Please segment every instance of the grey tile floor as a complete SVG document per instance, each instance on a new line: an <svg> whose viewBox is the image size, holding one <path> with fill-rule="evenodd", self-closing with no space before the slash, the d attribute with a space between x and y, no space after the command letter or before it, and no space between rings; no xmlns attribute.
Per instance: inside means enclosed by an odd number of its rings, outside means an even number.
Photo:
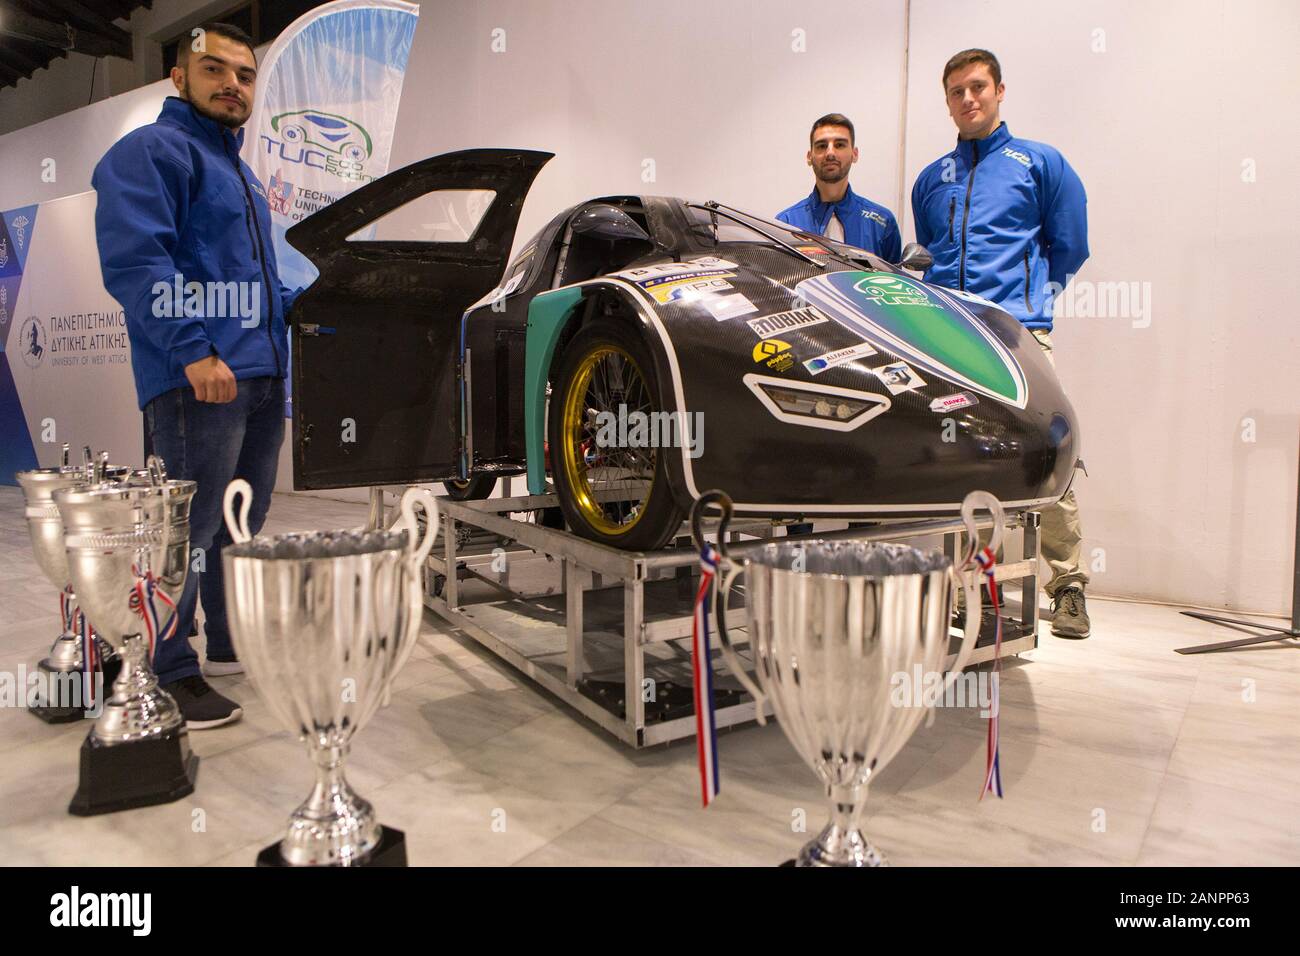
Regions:
<svg viewBox="0 0 1300 956"><path fill-rule="evenodd" d="M1300 722L1300 647L1277 645L1215 655L1179 657L1172 648L1232 636L1161 607L1092 599L1093 638L1077 643L1052 638L1044 624L1040 648L1005 667L1003 682L1002 754L1006 799L977 801L984 753L984 727L975 710L941 709L884 771L869 798L865 829L895 865L1300 864ZM414 865L772 865L792 855L825 817L820 788L774 724L723 731L719 736L722 794L708 810L701 810L693 740L632 752L428 613L417 650L398 680L391 702L355 740L348 776L385 822L405 830ZM85 724L47 726L16 707L0 707L0 862L12 865L250 865L259 849L278 838L287 815L308 793L312 777L303 747L279 728L242 676L214 679L214 684L245 707L242 723L190 736L202 763L196 793L169 805L86 819L67 816ZM0 487L0 672L33 666L45 652L56 628L55 596L32 561L17 488ZM355 526L365 518L362 505L277 494L266 531Z"/></svg>

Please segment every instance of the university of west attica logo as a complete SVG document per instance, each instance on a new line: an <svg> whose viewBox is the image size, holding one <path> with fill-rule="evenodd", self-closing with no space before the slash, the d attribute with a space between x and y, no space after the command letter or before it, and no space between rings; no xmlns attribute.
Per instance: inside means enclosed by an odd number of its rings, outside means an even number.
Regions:
<svg viewBox="0 0 1300 956"><path fill-rule="evenodd" d="M21 214L10 221L13 229L13 235L17 248L21 250L25 244L25 233L26 227L30 224L30 220L25 216Z"/></svg>
<svg viewBox="0 0 1300 956"><path fill-rule="evenodd" d="M28 316L24 321L20 331L19 346L24 362L29 368L35 368L42 364L46 348L47 340L46 333L38 316Z"/></svg>

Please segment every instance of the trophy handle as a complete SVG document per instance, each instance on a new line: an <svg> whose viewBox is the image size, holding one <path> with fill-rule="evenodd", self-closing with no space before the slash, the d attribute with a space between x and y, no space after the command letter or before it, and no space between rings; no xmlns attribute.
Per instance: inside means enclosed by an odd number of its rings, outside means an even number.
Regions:
<svg viewBox="0 0 1300 956"><path fill-rule="evenodd" d="M968 494L961 505L961 515L969 542L960 570L950 568L949 573L953 584L963 589L965 594L965 618L962 642L954 665L945 677L944 692L951 688L967 665L974 650L979 633L982 616L982 602L980 592L981 573L974 557L980 550L979 535L974 516L977 508L984 507L992 514L994 522L987 548L995 553L1002 543L1006 515L999 500L990 493L976 490Z"/></svg>
<svg viewBox="0 0 1300 956"><path fill-rule="evenodd" d="M411 487L404 491L400 504L402 523L408 533L408 553L411 560L417 568L423 565L431 550L438 530L439 511L434 497L428 489ZM415 506L417 502L424 508L426 515L425 536L418 540L419 529L415 514Z"/></svg>
<svg viewBox="0 0 1300 956"><path fill-rule="evenodd" d="M723 577L714 579L712 600L722 656L731 672L756 702L756 719L761 726L767 722L764 713L766 695L744 669L743 663L731 644L726 617L731 588L736 578L744 569L743 565L733 562L727 554L726 533L732 515L733 503L726 493L715 489L704 493L693 503L690 514L690 524L693 543L702 555L709 543L705 540L702 522L705 510L711 505L716 505L720 512L716 552L718 556L718 572Z"/></svg>
<svg viewBox="0 0 1300 956"><path fill-rule="evenodd" d="M240 477L230 482L225 491L223 499L223 509L225 521L233 543L240 544L249 541L252 537L248 525L248 517L252 502L252 489L248 482ZM235 498L240 495L244 496L240 506L238 521L236 521L233 508Z"/></svg>
<svg viewBox="0 0 1300 956"><path fill-rule="evenodd" d="M731 644L726 618L726 613L732 587L737 576L745 570L743 564L737 564L725 557L719 562L725 562L729 567L719 583L715 578L714 605L721 653L730 671L755 700L757 722L761 725L766 725L765 709L766 695L756 681L745 670L743 663ZM754 640L751 634L749 646L754 647Z"/></svg>

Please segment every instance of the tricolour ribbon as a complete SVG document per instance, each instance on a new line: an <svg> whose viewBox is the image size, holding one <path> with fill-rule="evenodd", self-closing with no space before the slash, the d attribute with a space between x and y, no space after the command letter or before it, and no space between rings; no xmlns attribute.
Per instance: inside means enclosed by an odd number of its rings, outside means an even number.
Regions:
<svg viewBox="0 0 1300 956"><path fill-rule="evenodd" d="M700 554L701 578L694 605L692 636L692 656L694 683L694 696L697 730L697 746L703 805L706 809L719 791L719 779L716 748L716 732L710 647L708 627L708 609L718 566L718 555L712 547L706 543Z"/></svg>
<svg viewBox="0 0 1300 956"><path fill-rule="evenodd" d="M168 640L175 634L177 627L176 603L162 589L151 570L141 574L138 566L132 566L136 579L130 600L130 608L143 619L145 633L149 642L149 660L152 661L157 640ZM170 613L165 623L160 623L157 605L160 601L170 609Z"/></svg>
<svg viewBox="0 0 1300 956"><path fill-rule="evenodd" d="M992 692L990 696L990 712L987 718L986 769L980 801L986 793L991 792L999 798L1004 797L1000 771L999 737L1000 691L1002 625L995 573L996 557L990 548L986 547L977 552L975 559L986 579L986 589L989 594L995 617L995 639L994 668L992 678Z"/></svg>

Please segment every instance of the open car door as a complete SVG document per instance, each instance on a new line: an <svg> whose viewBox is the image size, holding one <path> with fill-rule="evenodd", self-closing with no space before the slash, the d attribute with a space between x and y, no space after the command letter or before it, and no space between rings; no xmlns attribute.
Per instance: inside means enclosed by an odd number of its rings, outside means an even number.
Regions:
<svg viewBox="0 0 1300 956"><path fill-rule="evenodd" d="M459 399L460 329L463 312L497 285L505 269L525 196L538 172L553 154L528 150L473 149L436 156L397 170L348 194L288 230L285 238L320 270L319 278L295 302L292 367L294 486L299 490L442 480L457 476L461 436Z"/></svg>

